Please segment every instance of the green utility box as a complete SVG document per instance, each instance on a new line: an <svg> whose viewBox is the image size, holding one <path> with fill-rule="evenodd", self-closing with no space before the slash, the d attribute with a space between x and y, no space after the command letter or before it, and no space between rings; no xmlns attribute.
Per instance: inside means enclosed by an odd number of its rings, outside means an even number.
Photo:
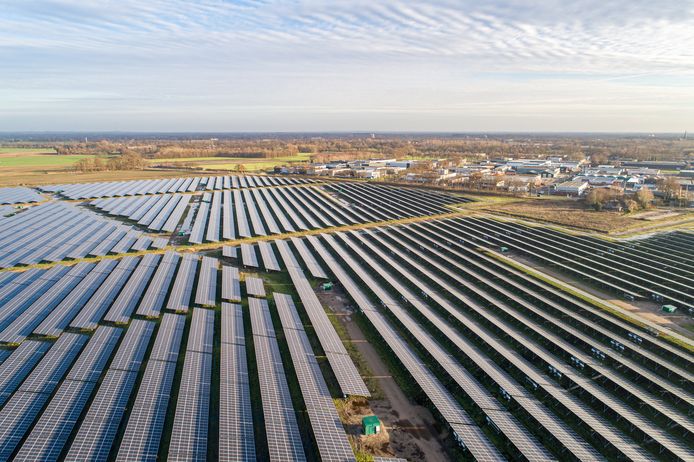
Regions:
<svg viewBox="0 0 694 462"><path fill-rule="evenodd" d="M365 416L362 420L363 431L364 435L374 435L380 433L381 429L381 425L380 421L376 415L372 415L370 416Z"/></svg>
<svg viewBox="0 0 694 462"><path fill-rule="evenodd" d="M662 311L665 312L670 313L674 313L677 309L678 308L673 305L663 305L662 307Z"/></svg>
<svg viewBox="0 0 694 462"><path fill-rule="evenodd" d="M322 289L325 290L331 290L333 287L333 283L331 282L327 282L322 284Z"/></svg>

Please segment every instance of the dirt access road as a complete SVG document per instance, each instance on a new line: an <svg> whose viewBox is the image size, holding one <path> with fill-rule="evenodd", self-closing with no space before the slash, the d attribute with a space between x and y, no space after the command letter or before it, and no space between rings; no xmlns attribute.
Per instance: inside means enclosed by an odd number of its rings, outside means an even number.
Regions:
<svg viewBox="0 0 694 462"><path fill-rule="evenodd" d="M391 375L390 371L372 344L367 340L359 327L352 318L346 297L340 293L338 288L330 292L316 292L322 303L330 308L338 317L353 343L367 364L382 392L382 399L369 399L369 406L375 415L377 415L386 428L388 436L387 440L366 438L362 437L360 443L371 452L384 455L390 453L397 457L405 458L409 461L443 462L450 460L441 442L446 435L440 435L435 425L436 420L427 408L414 404L403 392Z"/></svg>

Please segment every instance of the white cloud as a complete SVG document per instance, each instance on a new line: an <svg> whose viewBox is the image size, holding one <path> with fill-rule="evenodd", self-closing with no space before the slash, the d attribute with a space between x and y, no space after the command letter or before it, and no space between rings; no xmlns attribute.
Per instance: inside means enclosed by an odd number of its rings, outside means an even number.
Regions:
<svg viewBox="0 0 694 462"><path fill-rule="evenodd" d="M405 131L425 123L430 131L441 118L427 122L426 114L445 114L448 119L498 116L500 127L489 120L487 129L514 129L510 114L517 114L519 127L531 117L539 130L572 113L576 131L591 125L591 118L607 112L633 119L640 112L651 125L636 128L656 130L694 123L689 105L694 105L694 1L517 1L343 1L244 1L122 0L118 2L75 0L17 0L0 4L0 57L4 69L0 76L0 129L51 129L56 124L55 115L63 113L84 114L84 124L100 123L93 129L108 129L108 124L134 113L137 127L162 129L160 120L172 123L171 111L189 111L190 117L180 114L171 130L184 130L189 124L203 120L219 129L229 120L243 121L243 110L260 129L277 130L299 121L325 130L325 114L344 114L330 120L346 124L342 129L364 128L362 120L386 126L397 120ZM622 126L618 120L604 128Z"/></svg>

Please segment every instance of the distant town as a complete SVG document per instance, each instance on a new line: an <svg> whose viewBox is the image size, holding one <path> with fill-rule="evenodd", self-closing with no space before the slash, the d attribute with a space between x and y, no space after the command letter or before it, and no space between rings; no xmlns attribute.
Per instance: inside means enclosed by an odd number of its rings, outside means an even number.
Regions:
<svg viewBox="0 0 694 462"><path fill-rule="evenodd" d="M616 163L593 165L590 159L571 160L561 157L550 156L543 158L524 158L496 157L473 163L456 164L448 159L432 160L399 160L394 158L345 161L336 160L325 163L312 163L308 165L285 166L275 168L275 173L309 175L324 177L369 179L477 190L503 191L515 194L560 195L581 197L596 189L608 189L616 193L633 194L643 190L650 190L654 197L666 200L674 200L685 206L694 207L694 166L686 162L668 161L621 161Z"/></svg>

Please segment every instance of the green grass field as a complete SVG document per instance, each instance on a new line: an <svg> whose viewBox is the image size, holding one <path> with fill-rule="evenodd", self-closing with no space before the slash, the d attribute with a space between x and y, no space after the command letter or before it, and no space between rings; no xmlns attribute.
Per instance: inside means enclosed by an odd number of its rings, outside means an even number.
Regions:
<svg viewBox="0 0 694 462"><path fill-rule="evenodd" d="M11 147L0 147L0 154L15 154L19 155L30 154L53 154L56 152L51 148L33 148Z"/></svg>
<svg viewBox="0 0 694 462"><path fill-rule="evenodd" d="M66 155L44 154L26 154L28 155L8 156L4 156L0 157L0 168L4 167L13 168L29 167L49 169L73 166L77 161L89 156L83 155Z"/></svg>

